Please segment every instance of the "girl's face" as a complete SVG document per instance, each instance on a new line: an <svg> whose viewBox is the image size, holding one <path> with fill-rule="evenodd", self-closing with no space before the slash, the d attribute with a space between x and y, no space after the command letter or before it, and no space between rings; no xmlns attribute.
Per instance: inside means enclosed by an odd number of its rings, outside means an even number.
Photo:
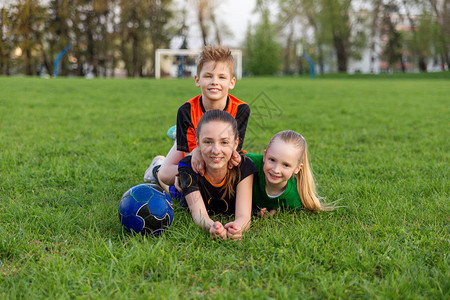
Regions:
<svg viewBox="0 0 450 300"><path fill-rule="evenodd" d="M211 61L204 64L202 69L199 75L195 77L195 82L197 87L200 87L202 96L206 98L211 101L215 101L222 100L227 97L229 89L233 89L235 84L236 79L232 76L231 72L230 67L227 63L223 62L217 62Z"/></svg>
<svg viewBox="0 0 450 300"><path fill-rule="evenodd" d="M263 163L264 161L263 169L266 179L266 183L274 185L281 185L286 184L293 174L297 174L303 165L300 162L300 150L291 143L286 143L279 139L275 139L265 151L264 149Z"/></svg>
<svg viewBox="0 0 450 300"><path fill-rule="evenodd" d="M235 135L231 125L222 121L211 121L203 125L197 141L197 145L201 153L206 165L206 170L210 169L214 170L226 168L233 152L238 147L238 139L233 138Z"/></svg>

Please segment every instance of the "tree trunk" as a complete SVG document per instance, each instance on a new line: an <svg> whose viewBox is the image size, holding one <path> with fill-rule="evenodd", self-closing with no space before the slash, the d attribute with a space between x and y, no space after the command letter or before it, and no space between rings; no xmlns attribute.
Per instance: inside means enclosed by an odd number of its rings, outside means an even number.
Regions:
<svg viewBox="0 0 450 300"><path fill-rule="evenodd" d="M43 63L46 68L49 75L52 74L51 67L51 66L44 51L42 51L42 57Z"/></svg>
<svg viewBox="0 0 450 300"><path fill-rule="evenodd" d="M140 69L138 59L139 53L138 49L140 48L138 46L139 42L137 37L136 34L133 34L132 43L132 76L137 77L139 77Z"/></svg>
<svg viewBox="0 0 450 300"><path fill-rule="evenodd" d="M374 0L374 6L371 32L370 53L370 69L372 74L373 72L375 59L374 58L376 54L376 48L375 50L376 42L374 42L378 39L376 37L378 29L378 24L380 9L382 4L382 0Z"/></svg>
<svg viewBox="0 0 450 300"><path fill-rule="evenodd" d="M449 20L450 16L448 15L450 10L449 1L447 0L442 1L442 6L441 13L438 8L436 0L430 0L430 3L435 13L437 22L440 28L440 35L439 37L442 49L441 55L442 67L445 63L450 71L450 61L448 48L446 40L450 33L448 27L450 24L447 24ZM442 70L445 69L441 67Z"/></svg>
<svg viewBox="0 0 450 300"><path fill-rule="evenodd" d="M198 5L198 20L201 31L203 43L205 47L207 45L207 41L208 29L205 23L205 14L207 3L205 3L202 1L200 1Z"/></svg>
<svg viewBox="0 0 450 300"><path fill-rule="evenodd" d="M333 41L336 53L337 58L338 72L347 72L347 68L348 56L346 47L344 39L334 32L333 35Z"/></svg>
<svg viewBox="0 0 450 300"><path fill-rule="evenodd" d="M97 66L95 60L95 54L96 56L95 49L93 33L91 27L93 23L93 19L91 14L89 11L87 14L86 24L87 48L87 61L89 65L93 68L92 71L96 77L97 75Z"/></svg>
<svg viewBox="0 0 450 300"><path fill-rule="evenodd" d="M210 14L210 18L212 23L215 30L216 41L218 45L221 45L221 41L220 30L217 23L216 22L215 15L213 11L211 11Z"/></svg>
<svg viewBox="0 0 450 300"><path fill-rule="evenodd" d="M402 73L405 73L406 71L406 66L404 62L403 56L401 56L400 59L400 64Z"/></svg>
<svg viewBox="0 0 450 300"><path fill-rule="evenodd" d="M285 51L284 52L284 69L283 73L286 75L290 74L290 67L291 57L292 43L294 31L294 24L295 23L291 22L290 30L287 38Z"/></svg>
<svg viewBox="0 0 450 300"><path fill-rule="evenodd" d="M321 39L320 38L317 40L318 54L318 58L319 74L323 75L325 71L324 68L324 58L322 46L323 44Z"/></svg>
<svg viewBox="0 0 450 300"><path fill-rule="evenodd" d="M314 30L314 36L315 34L317 40L318 56L319 74L324 74L324 61L322 45L323 45L322 39L319 32L318 31L317 24L314 19L312 15L309 12L307 15L309 23L310 23Z"/></svg>
<svg viewBox="0 0 450 300"><path fill-rule="evenodd" d="M30 49L26 49L25 52L25 57L26 75L32 76L33 75L33 71L31 59L32 59L31 52L31 50Z"/></svg>
<svg viewBox="0 0 450 300"><path fill-rule="evenodd" d="M418 59L418 63L419 69L422 72L427 72L426 67L425 58L416 47L417 47L418 44L415 23L411 15L406 2L407 1L403 0L404 8L405 8L407 17L410 24L415 46L413 50L415 54L415 55Z"/></svg>

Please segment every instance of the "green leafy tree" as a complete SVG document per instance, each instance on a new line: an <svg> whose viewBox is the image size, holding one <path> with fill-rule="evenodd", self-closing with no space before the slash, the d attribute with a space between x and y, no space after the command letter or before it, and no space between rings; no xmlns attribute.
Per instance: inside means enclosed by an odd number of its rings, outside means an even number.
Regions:
<svg viewBox="0 0 450 300"><path fill-rule="evenodd" d="M13 25L11 21L10 11L5 7L0 8L0 73L4 75L10 75L10 54L13 50Z"/></svg>
<svg viewBox="0 0 450 300"><path fill-rule="evenodd" d="M145 33L143 29L143 10L141 6L142 5L141 1L132 0L134 1L122 0L120 3L120 25L119 29L121 41L121 57L124 62L128 77L137 77L142 76L142 72L144 63L144 57L149 54L145 52L144 42Z"/></svg>
<svg viewBox="0 0 450 300"><path fill-rule="evenodd" d="M279 9L279 26L281 31L286 28L289 28L286 37L285 52L285 70L287 69L287 65L295 53L294 47L300 43L305 51L313 50L310 54L318 64L318 72L323 74L326 54L325 47L332 43L331 32L327 30L326 21L322 17L322 2L313 0L278 0ZM300 27L304 29L296 39L294 37L294 28ZM312 30L313 36L312 42L305 32L307 29ZM302 60L297 57L297 62L301 70Z"/></svg>
<svg viewBox="0 0 450 300"><path fill-rule="evenodd" d="M54 60L61 50L62 50L71 43L71 36L73 36L70 24L72 24L70 12L74 10L73 0L53 0L48 3L47 13L45 17L45 27L43 43L42 59L43 63L50 74L52 74L54 70ZM69 70L68 61L64 59L61 61L59 74L63 75L67 75Z"/></svg>
<svg viewBox="0 0 450 300"><path fill-rule="evenodd" d="M115 14L111 13L115 7L115 1L99 0L75 0L75 12L72 17L74 37L77 46L74 51L76 51L78 62L78 74L83 75L88 72L92 72L96 76L106 76L106 70L111 51L111 35L110 28L114 28L111 24L111 16ZM90 69L84 69L86 65Z"/></svg>
<svg viewBox="0 0 450 300"><path fill-rule="evenodd" d="M450 69L449 46L448 44L450 39L450 0L429 0L434 16L433 20L434 20L436 28L435 29L436 37L434 45L438 52L441 58L442 64L446 64L448 69Z"/></svg>
<svg viewBox="0 0 450 300"><path fill-rule="evenodd" d="M303 32L297 42L301 40L304 48L312 50L310 54L317 60L320 74L324 69L325 59L332 48L336 56L337 68L339 72L347 72L349 58L353 57L357 58L361 56L361 52L366 46L366 39L367 17L363 15L364 11L356 12L353 10L352 1L346 0L278 0L279 10L279 24L281 29L285 28L289 28L286 41L285 50L285 54L292 58L292 48L294 23L300 25L296 27L311 29L315 41L311 41L309 33ZM287 69L287 56L285 56L285 69Z"/></svg>
<svg viewBox="0 0 450 300"><path fill-rule="evenodd" d="M119 29L121 40L120 50L124 61L128 76L148 76L154 73L155 50L159 48L168 47L171 39L176 33L176 30L171 22L174 15L172 11L172 1L159 1L155 0L143 1L128 1L122 0L119 5L120 7L120 22ZM147 64L147 71L144 75L144 68Z"/></svg>
<svg viewBox="0 0 450 300"><path fill-rule="evenodd" d="M381 23L382 17L381 17L383 9L383 0L371 0L370 2L372 5L372 10L370 16L370 26L369 31L370 33L368 39L369 43L370 59L370 68L371 72L374 70L376 58L378 54L376 48L376 46L379 40L379 34Z"/></svg>
<svg viewBox="0 0 450 300"><path fill-rule="evenodd" d="M146 13L145 16L145 27L146 35L149 39L148 42L151 55L148 56L150 59L149 63L151 67L150 75L154 73L155 53L156 49L169 47L170 41L175 34L180 31L180 27L184 27L184 24L179 24L175 25L172 21L175 16L172 6L173 5L171 0L159 1L152 0L147 2L145 8Z"/></svg>
<svg viewBox="0 0 450 300"><path fill-rule="evenodd" d="M406 68L404 63L403 54L403 50L404 36L397 29L390 16L394 13L398 14L399 12L398 6L394 2L389 2L383 6L383 13L382 30L381 34L387 37L387 40L383 50L383 58L388 64L390 69L393 70L395 69L395 64L398 63L400 64L402 72L405 72Z"/></svg>
<svg viewBox="0 0 450 300"><path fill-rule="evenodd" d="M417 53L419 66L420 71L426 72L427 68L426 64L425 59L433 56L434 49L433 44L435 44L436 36L436 28L434 25L436 24L428 13L424 11L420 17L417 22L417 28L415 31L415 35L412 41L414 43L410 47Z"/></svg>
<svg viewBox="0 0 450 300"><path fill-rule="evenodd" d="M320 18L323 25L323 29L331 33L332 43L334 47L336 55L338 72L347 72L348 62L351 44L350 45L351 30L351 26L349 13L351 8L351 1L347 0L321 0L322 4Z"/></svg>
<svg viewBox="0 0 450 300"><path fill-rule="evenodd" d="M22 59L24 60L25 68L25 75L36 75L37 64L36 57L40 50L41 46L41 39L43 34L45 9L38 0L20 0L12 6L12 13L11 18L14 25L13 31L14 33L14 41L22 50Z"/></svg>
<svg viewBox="0 0 450 300"><path fill-rule="evenodd" d="M280 0L278 6L279 4L279 12L277 17L278 21L276 25L277 25L277 31L281 33L282 38L286 41L284 42L283 57L283 74L292 74L292 62L296 57L295 49L296 45L295 36L295 28L298 22L299 22L298 18L301 14L302 6L300 1L290 0Z"/></svg>
<svg viewBox="0 0 450 300"><path fill-rule="evenodd" d="M406 13L406 16L409 22L411 30L409 31L409 35L410 39L407 42L408 49L412 52L414 56L417 60L420 71L426 72L425 53L424 48L425 50L426 45L421 45L419 39L417 32L418 28L417 22L410 12L412 6L417 8L420 4L420 0L403 0L398 4L403 6Z"/></svg>
<svg viewBox="0 0 450 300"><path fill-rule="evenodd" d="M251 27L248 28L246 44L246 72L247 72L253 75L272 75L279 71L281 59L281 46L276 40L277 37L274 25L269 20L269 8L264 8L260 10L261 16L261 20L255 27L254 33Z"/></svg>
<svg viewBox="0 0 450 300"><path fill-rule="evenodd" d="M217 17L217 11L221 1L213 0L191 0L187 2L192 3L197 15L197 20L202 38L203 45L207 45L212 43L220 45L224 36L230 36L231 34L227 25L220 21Z"/></svg>

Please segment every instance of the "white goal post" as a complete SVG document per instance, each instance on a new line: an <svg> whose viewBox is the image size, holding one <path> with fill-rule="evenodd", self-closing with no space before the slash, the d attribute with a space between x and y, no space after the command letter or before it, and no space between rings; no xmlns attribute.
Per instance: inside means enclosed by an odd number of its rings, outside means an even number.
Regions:
<svg viewBox="0 0 450 300"><path fill-rule="evenodd" d="M157 49L155 53L155 78L158 79L161 77L161 60L162 56L174 56L172 57L181 56L197 56L201 53L202 49ZM238 49L230 49L231 53L235 60L236 64L235 76L238 80L242 78L242 51Z"/></svg>

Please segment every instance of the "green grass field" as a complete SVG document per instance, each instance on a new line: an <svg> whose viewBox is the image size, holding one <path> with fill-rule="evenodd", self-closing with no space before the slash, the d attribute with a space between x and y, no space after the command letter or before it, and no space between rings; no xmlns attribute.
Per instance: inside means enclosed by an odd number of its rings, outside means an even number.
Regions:
<svg viewBox="0 0 450 300"><path fill-rule="evenodd" d="M129 188L143 181L142 177L153 156L166 153L172 145L165 131L175 123L177 107L199 92L191 80L140 80L0 78L0 299L85 298L201 298L224 299L265 298L351 298L448 299L450 293L449 246L449 155L450 77L447 73L439 76L403 76L318 78L314 80L294 78L247 78L239 81L231 93L251 104L252 112L244 149L261 154L270 137L279 130L292 129L304 135L308 142L310 159L320 194L329 201L339 200L340 208L330 213L284 212L270 219L253 219L251 228L242 241L212 241L207 234L195 226L187 212L176 205L174 223L161 238L146 238L126 234L119 223L118 206L122 194Z"/></svg>

